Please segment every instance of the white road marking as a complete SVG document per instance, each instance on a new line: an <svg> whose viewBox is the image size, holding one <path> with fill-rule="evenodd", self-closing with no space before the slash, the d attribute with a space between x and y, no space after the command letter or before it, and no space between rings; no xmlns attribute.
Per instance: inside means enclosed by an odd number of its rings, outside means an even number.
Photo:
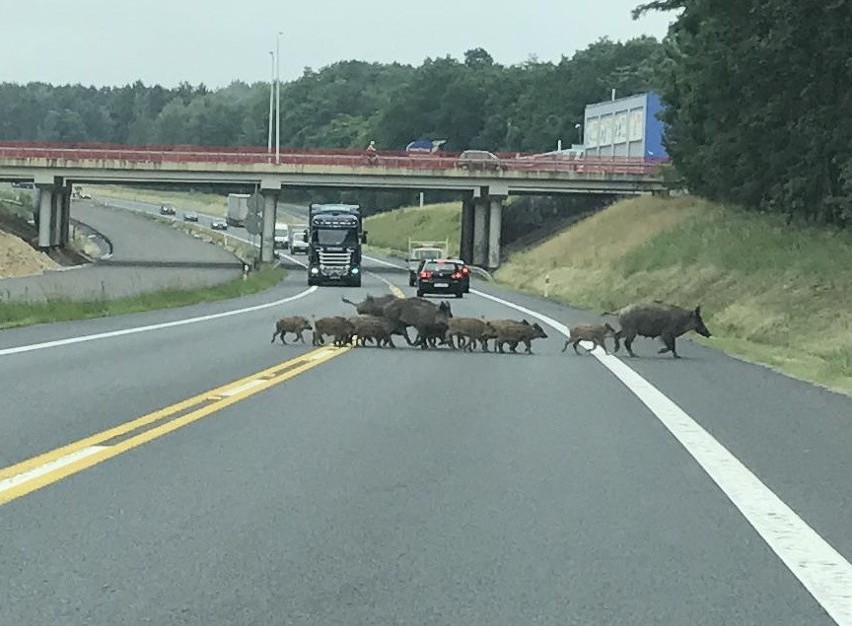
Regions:
<svg viewBox="0 0 852 626"><path fill-rule="evenodd" d="M66 466L76 461L90 456L107 448L107 446L89 446L34 468L33 469L0 481L0 494L22 484L38 478L55 470Z"/></svg>
<svg viewBox="0 0 852 626"><path fill-rule="evenodd" d="M670 399L618 358L597 349L592 354L634 394L660 421L714 481L775 553L838 625L852 626L852 565L751 472L746 466ZM471 293L514 309L548 324L566 337L570 336L568 328L562 323L524 307L471 288Z"/></svg>
<svg viewBox="0 0 852 626"><path fill-rule="evenodd" d="M87 335L10 348L0 349L0 356L6 356L39 350L128 335L199 323L259 311L283 305L302 298L315 292L318 288L314 286L293 296L272 302L240 309L168 322Z"/></svg>

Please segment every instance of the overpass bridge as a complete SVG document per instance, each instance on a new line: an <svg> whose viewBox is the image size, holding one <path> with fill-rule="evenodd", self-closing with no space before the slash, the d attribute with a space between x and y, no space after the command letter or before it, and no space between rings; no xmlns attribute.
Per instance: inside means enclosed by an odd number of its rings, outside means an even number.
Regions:
<svg viewBox="0 0 852 626"><path fill-rule="evenodd" d="M40 247L64 245L68 240L72 184L96 183L220 184L236 184L257 187L265 197L262 251L266 260L271 260L276 201L283 187L316 187L425 190L457 190L463 198L461 255L470 263L491 268L498 266L503 201L510 194L644 194L664 191L660 162L640 158L606 157L572 159L540 155L499 154L497 160L471 164L460 161L458 154L426 154L399 152L379 152L372 160L358 150L315 150L287 151L277 156L258 148L217 148L193 146L128 146L97 144L56 144L7 142L0 145L0 181L32 181L40 191L38 211Z"/></svg>

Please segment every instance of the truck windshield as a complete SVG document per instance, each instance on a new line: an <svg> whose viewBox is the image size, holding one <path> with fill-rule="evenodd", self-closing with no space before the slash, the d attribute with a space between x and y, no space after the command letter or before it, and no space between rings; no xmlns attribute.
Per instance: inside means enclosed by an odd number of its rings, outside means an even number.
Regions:
<svg viewBox="0 0 852 626"><path fill-rule="evenodd" d="M353 229L319 229L314 231L314 242L320 245L345 246L353 246L357 245L358 239L357 231Z"/></svg>

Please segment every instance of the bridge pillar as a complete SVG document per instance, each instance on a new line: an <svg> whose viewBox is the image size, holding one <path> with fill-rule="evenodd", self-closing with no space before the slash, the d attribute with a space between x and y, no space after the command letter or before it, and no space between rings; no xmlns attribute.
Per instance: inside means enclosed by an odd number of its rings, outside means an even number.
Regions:
<svg viewBox="0 0 852 626"><path fill-rule="evenodd" d="M58 245L63 246L67 246L70 242L70 217L71 205L72 185L70 182L66 182L65 186L61 188L62 193L59 196L61 200L58 241Z"/></svg>
<svg viewBox="0 0 852 626"><path fill-rule="evenodd" d="M461 224L460 257L466 264L473 264L474 223L474 200L472 196L466 196L463 201L462 207Z"/></svg>
<svg viewBox="0 0 852 626"><path fill-rule="evenodd" d="M488 269L493 270L499 267L501 250L500 245L502 225L503 198L499 196L490 196L490 216L488 222L489 226L488 241Z"/></svg>
<svg viewBox="0 0 852 626"><path fill-rule="evenodd" d="M488 260L488 197L479 197L474 199L473 256L473 265L484 267Z"/></svg>
<svg viewBox="0 0 852 626"><path fill-rule="evenodd" d="M260 255L262 263L271 263L274 259L274 235L276 219L278 190L263 189L262 192L264 199L264 206L262 218L261 247Z"/></svg>
<svg viewBox="0 0 852 626"><path fill-rule="evenodd" d="M37 215L38 213L38 244L39 248L46 249L51 247L53 226L54 226L55 186L51 184L49 185L39 185L37 194L38 200Z"/></svg>

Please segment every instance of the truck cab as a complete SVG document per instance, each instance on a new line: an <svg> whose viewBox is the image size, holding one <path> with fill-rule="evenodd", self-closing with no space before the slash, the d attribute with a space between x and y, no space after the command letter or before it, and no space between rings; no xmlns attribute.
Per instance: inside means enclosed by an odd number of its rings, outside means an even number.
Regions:
<svg viewBox="0 0 852 626"><path fill-rule="evenodd" d="M319 285L332 283L361 286L362 244L366 242L367 232L363 230L363 222L359 205L329 204L313 204L310 208L307 240L308 248L308 285Z"/></svg>

